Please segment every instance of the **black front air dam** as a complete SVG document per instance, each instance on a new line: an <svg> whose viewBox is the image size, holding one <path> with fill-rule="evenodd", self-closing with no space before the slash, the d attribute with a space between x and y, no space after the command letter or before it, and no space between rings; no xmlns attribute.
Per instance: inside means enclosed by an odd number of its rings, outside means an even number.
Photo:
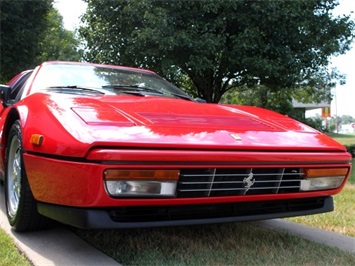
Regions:
<svg viewBox="0 0 355 266"><path fill-rule="evenodd" d="M295 199L274 201L233 203L198 205L169 206L129 207L94 209L67 207L42 203L38 203L38 209L39 213L60 222L80 228L105 229L154 227L220 223L237 222L281 218L314 214L334 211L333 197L326 197L324 198L317 198Z"/></svg>

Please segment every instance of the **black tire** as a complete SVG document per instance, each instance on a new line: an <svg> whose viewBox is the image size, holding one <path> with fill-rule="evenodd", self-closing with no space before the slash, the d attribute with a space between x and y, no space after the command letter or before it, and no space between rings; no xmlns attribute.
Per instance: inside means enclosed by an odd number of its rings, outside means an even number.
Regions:
<svg viewBox="0 0 355 266"><path fill-rule="evenodd" d="M10 224L16 231L31 231L44 229L49 227L54 223L50 219L39 214L37 210L37 205L30 188L27 177L23 161L22 138L20 121L16 120L10 129L6 145L5 168L5 201L7 217Z"/></svg>

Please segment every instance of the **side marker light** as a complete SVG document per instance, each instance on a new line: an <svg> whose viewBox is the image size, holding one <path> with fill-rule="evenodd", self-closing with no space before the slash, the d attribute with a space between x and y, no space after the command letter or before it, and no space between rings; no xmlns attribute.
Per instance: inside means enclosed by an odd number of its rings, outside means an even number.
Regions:
<svg viewBox="0 0 355 266"><path fill-rule="evenodd" d="M44 138L44 136L39 134L32 134L31 138L30 139L30 143L37 146L41 146L43 142Z"/></svg>

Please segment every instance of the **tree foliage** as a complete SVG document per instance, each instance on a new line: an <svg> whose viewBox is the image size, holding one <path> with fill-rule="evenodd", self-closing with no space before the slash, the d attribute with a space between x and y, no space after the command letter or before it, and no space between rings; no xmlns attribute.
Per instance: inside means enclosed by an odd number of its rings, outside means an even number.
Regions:
<svg viewBox="0 0 355 266"><path fill-rule="evenodd" d="M0 0L0 76L1 81L7 80L17 73L28 68L33 67L33 61L40 52L40 48L38 45L42 35L41 35L46 26L46 15L52 6L52 0L32 1L10 0Z"/></svg>
<svg viewBox="0 0 355 266"><path fill-rule="evenodd" d="M329 132L329 128L326 128L326 125L324 123L325 119L318 115L317 116L306 118L305 118L300 121L312 127L321 132Z"/></svg>
<svg viewBox="0 0 355 266"><path fill-rule="evenodd" d="M329 131L336 132L338 132L340 128L341 129L343 125L347 125L350 124L355 123L355 118L349 115L345 115L339 116L336 115L330 118L328 122L328 127Z"/></svg>
<svg viewBox="0 0 355 266"><path fill-rule="evenodd" d="M40 54L36 57L35 61L39 63L46 61L53 60L76 61L80 61L82 58L82 51L79 50L80 40L75 36L74 32L64 29L63 24L63 18L56 9L52 8L47 14L46 19L46 27L42 33L42 37L38 45L39 45Z"/></svg>
<svg viewBox="0 0 355 266"><path fill-rule="evenodd" d="M243 87L239 87L238 90L230 91L224 94L222 98L221 97L221 102L225 103L240 104L245 105L258 106L276 111L283 114L289 114L295 112L292 103L292 90L289 88L285 88L281 90L273 90L268 87L264 85L244 85ZM291 116L294 118L299 120L298 114L294 113L297 116Z"/></svg>
<svg viewBox="0 0 355 266"><path fill-rule="evenodd" d="M53 0L28 1L18 0L0 0L0 80L3 84L16 74L26 69L32 68L44 61L53 60L68 60L77 61L82 58L82 53L77 49L79 42L74 33L63 28L62 18L57 10L53 8L52 4Z"/></svg>
<svg viewBox="0 0 355 266"><path fill-rule="evenodd" d="M260 1L240 0L205 0L201 1L185 0L164 1L142 0L118 0L114 1L86 0L88 8L83 18L84 26L79 30L87 45L86 60L90 61L146 67L154 70L168 79L183 84L190 84L196 95L210 102L218 102L226 91L242 91L246 87L253 88L257 85L272 92L296 87L301 88L318 88L311 84L327 81L330 56L343 53L349 49L353 36L354 24L348 16L334 17L331 12L339 2L330 0L299 0L289 1L267 0Z"/></svg>
<svg viewBox="0 0 355 266"><path fill-rule="evenodd" d="M354 118L350 115L342 115L341 118L342 123L344 124L348 124L355 123L355 118Z"/></svg>

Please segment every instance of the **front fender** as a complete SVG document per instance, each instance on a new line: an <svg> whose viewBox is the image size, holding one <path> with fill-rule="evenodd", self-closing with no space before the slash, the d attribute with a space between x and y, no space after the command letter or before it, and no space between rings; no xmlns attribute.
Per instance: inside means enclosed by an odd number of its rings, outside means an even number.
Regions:
<svg viewBox="0 0 355 266"><path fill-rule="evenodd" d="M51 99L54 95L38 93L29 96L17 104L15 108L16 108L22 127L23 147L25 152L31 152L72 157L84 157L87 151L88 143L83 143L73 136L67 129L71 125L83 122L70 110L71 106L66 107L58 106L56 102ZM31 142L31 137L34 135L39 135L43 137L43 142L39 145ZM61 117L65 117L65 120L57 119ZM66 120L66 124L62 123Z"/></svg>

